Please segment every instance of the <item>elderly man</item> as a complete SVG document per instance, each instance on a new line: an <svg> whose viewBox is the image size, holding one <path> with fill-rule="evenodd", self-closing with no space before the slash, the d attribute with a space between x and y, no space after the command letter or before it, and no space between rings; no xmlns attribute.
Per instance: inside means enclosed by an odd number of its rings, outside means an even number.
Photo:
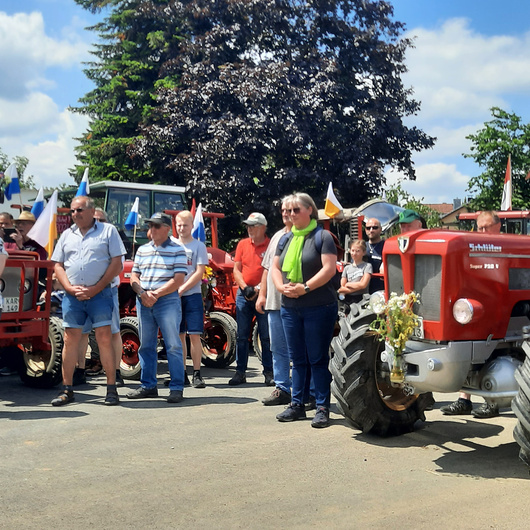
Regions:
<svg viewBox="0 0 530 530"><path fill-rule="evenodd" d="M401 233L405 233L421 229L423 228L423 224L422 219L418 212L410 209L406 209L399 213L399 221Z"/></svg>
<svg viewBox="0 0 530 530"><path fill-rule="evenodd" d="M105 400L105 405L117 405L119 401L116 385L115 359L112 344L111 326L113 307L113 298L110 284L122 269L122 257L126 250L114 225L100 223L94 219L95 208L93 200L85 196L78 196L73 199L70 211L74 225L62 234L52 256L55 266L56 277L65 290L65 294L62 304L64 325L63 374L64 389L51 403L55 406L61 406L74 401L73 385L73 377L78 355L78 347L85 324L89 321L94 329L102 363L107 377L107 394Z"/></svg>
<svg viewBox="0 0 530 530"><path fill-rule="evenodd" d="M248 341L253 317L256 316L262 350L262 356L263 374L265 378L265 385L270 386L274 385L272 360L267 315L260 313L256 310L256 303L263 272L262 260L269 244L270 240L266 235L267 221L264 215L258 212L253 212L243 223L247 225L248 238L243 239L237 244L234 267L234 279L239 287L236 299L237 342L236 355L236 374L229 380L228 385L234 386L246 383L246 372L248 361L249 345Z"/></svg>
<svg viewBox="0 0 530 530"><path fill-rule="evenodd" d="M375 218L365 219L365 232L368 239L367 250L367 255L368 261L372 266L373 273L379 273L382 265L382 254L385 241L381 237L382 229L380 221ZM369 292L373 293L377 291L384 290L384 279L375 277L372 275L369 286Z"/></svg>
<svg viewBox="0 0 530 530"><path fill-rule="evenodd" d="M187 261L185 248L170 239L171 217L158 211L147 221L152 240L139 248L136 254L129 284L138 297L136 306L139 323L140 344L139 353L141 368L141 386L127 395L129 399L158 397L157 380L157 365L158 357L157 350L158 328L161 331L165 345L170 375L168 403L180 403L183 399L184 374L183 365L183 352L179 334L181 319L181 303L178 290L183 283L187 270Z"/></svg>
<svg viewBox="0 0 530 530"><path fill-rule="evenodd" d="M36 252L41 260L46 260L48 257L46 250L37 242L29 238L27 234L36 222L35 216L31 213L26 211L22 211L18 219L14 221L16 231L11 237L14 242L9 243L5 242L5 248L8 250L23 250Z"/></svg>
<svg viewBox="0 0 530 530"><path fill-rule="evenodd" d="M499 408L497 404L485 402L477 409L473 410L471 399L471 395L461 391L458 399L454 402L440 408L444 415L463 415L472 414L475 418L482 419L499 416ZM477 218L477 231L482 233L499 234L501 229L501 223L497 214L492 211L484 211L479 214Z"/></svg>

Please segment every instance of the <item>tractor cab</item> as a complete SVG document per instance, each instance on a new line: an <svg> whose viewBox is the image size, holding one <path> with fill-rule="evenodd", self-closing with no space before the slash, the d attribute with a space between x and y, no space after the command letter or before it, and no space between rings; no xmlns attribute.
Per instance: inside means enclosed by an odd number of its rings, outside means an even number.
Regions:
<svg viewBox="0 0 530 530"><path fill-rule="evenodd" d="M525 211L502 211L496 212L501 221L501 232L508 234L518 234L529 235L530 231L530 211L523 210ZM469 212L460 214L458 218L459 226L459 230L476 231L476 220L481 211L477 212Z"/></svg>

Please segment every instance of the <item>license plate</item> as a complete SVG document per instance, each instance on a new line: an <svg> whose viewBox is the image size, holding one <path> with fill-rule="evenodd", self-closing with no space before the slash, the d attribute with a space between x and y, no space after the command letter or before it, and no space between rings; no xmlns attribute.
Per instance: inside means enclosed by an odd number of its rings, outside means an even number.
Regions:
<svg viewBox="0 0 530 530"><path fill-rule="evenodd" d="M422 317L417 317L418 323L418 324L414 329L412 336L413 338L418 339L423 339L424 337L423 319Z"/></svg>
<svg viewBox="0 0 530 530"><path fill-rule="evenodd" d="M19 298L17 297L5 297L3 300L3 312L18 312L19 310Z"/></svg>

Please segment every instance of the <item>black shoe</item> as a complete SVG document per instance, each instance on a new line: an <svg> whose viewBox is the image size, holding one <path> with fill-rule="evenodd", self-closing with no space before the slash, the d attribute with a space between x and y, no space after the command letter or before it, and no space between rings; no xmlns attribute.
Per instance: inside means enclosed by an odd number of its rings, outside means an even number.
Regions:
<svg viewBox="0 0 530 530"><path fill-rule="evenodd" d="M76 368L74 372L72 382L72 386L78 386L84 384L86 384L86 376L85 369L77 368Z"/></svg>
<svg viewBox="0 0 530 530"><path fill-rule="evenodd" d="M73 391L64 389L60 392L58 396L51 401L52 406L62 406L71 402L75 401L75 397Z"/></svg>
<svg viewBox="0 0 530 530"><path fill-rule="evenodd" d="M181 390L171 390L167 400L168 403L178 403L182 401L183 399L183 391Z"/></svg>
<svg viewBox="0 0 530 530"><path fill-rule="evenodd" d="M146 388L142 386L128 393L126 396L129 399L137 399L153 397L158 397L158 392L157 388Z"/></svg>
<svg viewBox="0 0 530 530"><path fill-rule="evenodd" d="M306 418L306 413L303 405L299 405L297 404L291 403L284 411L276 416L277 420L281 422L290 422L300 420Z"/></svg>
<svg viewBox="0 0 530 530"><path fill-rule="evenodd" d="M330 426L329 413L329 408L322 406L318 406L315 416L312 421L311 426L315 428L324 428Z"/></svg>
<svg viewBox="0 0 530 530"><path fill-rule="evenodd" d="M193 375L193 380L192 384L194 388L204 388L207 386L199 373Z"/></svg>
<svg viewBox="0 0 530 530"><path fill-rule="evenodd" d="M285 405L291 403L291 395L287 392L279 388L275 388L271 394L271 395L263 399L262 403L266 406Z"/></svg>
<svg viewBox="0 0 530 530"><path fill-rule="evenodd" d="M472 401L462 398L458 398L458 400L446 406L440 408L441 412L445 415L464 415L471 414L472 410Z"/></svg>
<svg viewBox="0 0 530 530"><path fill-rule="evenodd" d="M490 418L494 417L499 416L499 408L497 404L490 404L485 402L477 409L472 412L473 417L480 419Z"/></svg>
<svg viewBox="0 0 530 530"><path fill-rule="evenodd" d="M110 406L118 405L119 403L119 397L117 392L112 390L107 392L104 404Z"/></svg>
<svg viewBox="0 0 530 530"><path fill-rule="evenodd" d="M265 379L264 382L266 386L275 386L275 383L273 377L273 373L268 371L264 371L263 374Z"/></svg>
<svg viewBox="0 0 530 530"><path fill-rule="evenodd" d="M184 386L191 386L191 384L188 376L186 372L185 374L184 381Z"/></svg>
<svg viewBox="0 0 530 530"><path fill-rule="evenodd" d="M116 386L118 387L122 387L125 385L124 380L119 370L117 370L116 373Z"/></svg>
<svg viewBox="0 0 530 530"><path fill-rule="evenodd" d="M234 375L227 383L231 386L235 386L246 383L246 378L245 374L240 372L236 371Z"/></svg>
<svg viewBox="0 0 530 530"><path fill-rule="evenodd" d="M309 401L304 405L305 409L305 411L308 411L316 409L316 399L314 396L310 396Z"/></svg>

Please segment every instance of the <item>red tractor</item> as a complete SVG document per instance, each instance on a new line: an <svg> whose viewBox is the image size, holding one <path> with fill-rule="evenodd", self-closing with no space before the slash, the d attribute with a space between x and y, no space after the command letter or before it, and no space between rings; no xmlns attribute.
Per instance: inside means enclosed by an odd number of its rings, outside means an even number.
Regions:
<svg viewBox="0 0 530 530"><path fill-rule="evenodd" d="M358 429L380 435L396 435L411 431L417 420L425 420L424 412L432 403L431 392L455 392L461 390L502 406L511 406L518 420L513 436L521 447L520 458L530 466L530 307L530 244L526 235L476 233L444 230L421 230L388 239L384 248L383 260L386 298L392 293L419 293L420 302L415 309L419 324L406 346L402 356L404 375L400 382L390 381L392 351L370 331L377 305L366 301L352 305L349 314L340 320L340 332L332 341L333 356L330 365L333 376L332 391L344 416Z"/></svg>
<svg viewBox="0 0 530 530"><path fill-rule="evenodd" d="M54 386L62 380L61 365L61 357L63 345L63 328L61 319L50 315L51 309L52 275L53 263L49 261L40 261L37 253L23 251L10 251L0 283L0 288L3 298L3 309L0 321L0 346L2 357L9 363L17 366L22 381L29 386L40 388L46 388ZM46 283L39 290L39 278ZM40 290L45 293L42 300L38 299Z"/></svg>

